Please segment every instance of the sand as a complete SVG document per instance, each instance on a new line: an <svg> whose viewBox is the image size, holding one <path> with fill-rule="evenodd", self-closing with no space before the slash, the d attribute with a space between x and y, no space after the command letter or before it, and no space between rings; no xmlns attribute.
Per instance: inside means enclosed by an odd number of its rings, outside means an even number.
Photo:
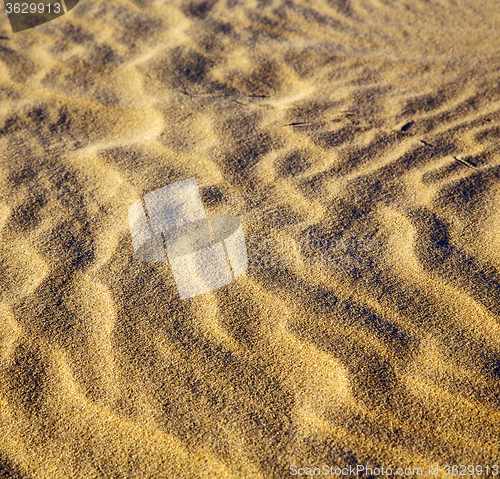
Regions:
<svg viewBox="0 0 500 479"><path fill-rule="evenodd" d="M207 1L83 0L69 14L33 29L12 34L4 8L0 18L0 478L284 478L311 466L417 468L439 467L438 477L445 477L446 464L480 465L492 467L499 463L500 399L500 5L497 0L233 0ZM246 274L219 290L181 301L168 265L143 263L134 257L127 216L130 204L155 189L194 176L209 214L233 215L242 221L250 262Z"/></svg>

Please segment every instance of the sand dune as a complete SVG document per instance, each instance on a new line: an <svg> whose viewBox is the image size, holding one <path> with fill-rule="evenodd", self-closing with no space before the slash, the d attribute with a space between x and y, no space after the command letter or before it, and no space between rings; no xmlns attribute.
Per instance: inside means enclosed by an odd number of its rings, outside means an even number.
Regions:
<svg viewBox="0 0 500 479"><path fill-rule="evenodd" d="M362 465L406 468L438 466L442 478L445 464L500 465L500 78L500 4L494 0L303 0L113 1L82 0L70 14L33 29L12 35L5 10L0 11L0 454L0 478L289 478L290 467ZM144 263L135 259L126 217L130 204L158 187L195 176L208 213L234 215L242 221L251 265L243 277L216 291L181 302L169 266Z"/></svg>

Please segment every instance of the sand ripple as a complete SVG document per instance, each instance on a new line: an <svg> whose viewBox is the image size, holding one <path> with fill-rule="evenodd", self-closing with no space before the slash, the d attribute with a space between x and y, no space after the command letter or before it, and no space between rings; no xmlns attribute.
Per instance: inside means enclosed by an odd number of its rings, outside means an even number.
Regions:
<svg viewBox="0 0 500 479"><path fill-rule="evenodd" d="M499 3L495 0L328 0L114 1L83 0L70 14L35 29L12 35L4 10L0 17L0 476L22 478L215 477L288 478L290 465L426 467L436 464L493 464L498 461L500 420L500 156ZM210 213L240 217L249 244L250 270L239 280L211 294L180 302L169 269L135 260L127 225L128 206L149 191L195 175Z"/></svg>

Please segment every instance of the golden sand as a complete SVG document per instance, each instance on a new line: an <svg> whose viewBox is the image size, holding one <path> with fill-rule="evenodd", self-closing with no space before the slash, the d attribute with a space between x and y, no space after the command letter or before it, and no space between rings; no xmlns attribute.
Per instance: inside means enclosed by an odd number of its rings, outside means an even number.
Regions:
<svg viewBox="0 0 500 479"><path fill-rule="evenodd" d="M4 8L0 18L0 478L291 478L291 467L362 465L397 468L439 467L438 477L445 477L445 464L500 465L500 3L496 0L212 0L206 1L82 0L74 10L55 21L12 35ZM180 301L169 266L144 263L134 257L126 214L131 203L163 185L195 176L209 214L232 214L242 221L251 262L242 278L212 293Z"/></svg>

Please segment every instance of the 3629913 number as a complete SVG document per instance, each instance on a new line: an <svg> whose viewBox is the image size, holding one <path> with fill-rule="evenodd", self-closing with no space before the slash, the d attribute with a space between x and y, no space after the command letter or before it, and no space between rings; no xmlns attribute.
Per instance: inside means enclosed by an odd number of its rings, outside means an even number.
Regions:
<svg viewBox="0 0 500 479"><path fill-rule="evenodd" d="M21 3L23 4L16 3L14 4L10 3L6 3L7 14L16 13L21 13L25 14L30 13L32 14L37 13L53 13L57 14L61 13L61 5L58 3L54 3L53 5L40 3L38 5L35 3Z"/></svg>
<svg viewBox="0 0 500 479"><path fill-rule="evenodd" d="M499 465L458 465L444 465L443 467L444 473L447 477L448 475L455 476L483 476L481 475L490 476L495 476L499 475L500 471Z"/></svg>

